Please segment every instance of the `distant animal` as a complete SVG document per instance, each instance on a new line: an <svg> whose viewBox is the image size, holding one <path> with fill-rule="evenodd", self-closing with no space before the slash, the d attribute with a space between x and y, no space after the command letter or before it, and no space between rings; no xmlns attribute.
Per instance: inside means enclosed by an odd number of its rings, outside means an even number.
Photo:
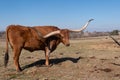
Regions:
<svg viewBox="0 0 120 80"><path fill-rule="evenodd" d="M57 48L58 44L62 43L67 46L69 46L70 45L69 40L69 32L80 32L84 30L93 19L90 19L81 29L77 30L61 29L57 28L59 27L51 26L38 26L30 27L18 25L9 25L6 30L6 52L4 58L4 63L5 67L7 66L9 58L8 49L8 43L9 43L13 51L14 56L13 57L14 61L14 65L15 65L17 71L22 71L22 70L19 63L19 57L21 53L21 50L24 49L25 49L31 52L38 50L43 50L45 53L45 59L46 57L45 65L48 66L49 64L49 57L50 53L54 51Z"/></svg>

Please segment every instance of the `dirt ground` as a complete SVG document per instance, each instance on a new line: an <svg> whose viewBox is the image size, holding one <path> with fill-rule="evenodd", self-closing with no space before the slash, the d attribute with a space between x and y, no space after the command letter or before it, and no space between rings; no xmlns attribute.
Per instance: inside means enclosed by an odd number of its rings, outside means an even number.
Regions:
<svg viewBox="0 0 120 80"><path fill-rule="evenodd" d="M45 60L44 53L43 51L38 51L32 52L32 53L25 50L23 50L21 55L20 58L20 64L23 70L22 72L17 72L15 71L15 67L13 63L13 56L11 48L10 49L9 54L10 58L9 60L8 67L6 68L4 68L4 63L3 57L4 59L5 45L5 40L0 40L0 80L120 80L120 46L116 45L109 37L105 36L103 37L85 38L83 38L69 41L71 42L71 46L69 47L65 47L64 45L60 44L56 50L50 55L50 62L52 66L48 67L45 67L44 64ZM120 42L119 38L116 37L119 41Z"/></svg>

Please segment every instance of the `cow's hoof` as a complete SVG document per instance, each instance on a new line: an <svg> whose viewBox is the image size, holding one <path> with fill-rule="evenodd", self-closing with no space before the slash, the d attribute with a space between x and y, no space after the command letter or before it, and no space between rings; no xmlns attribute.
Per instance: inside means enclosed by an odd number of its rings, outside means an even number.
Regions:
<svg viewBox="0 0 120 80"><path fill-rule="evenodd" d="M21 67L20 69L17 69L17 72L21 72L22 71Z"/></svg>
<svg viewBox="0 0 120 80"><path fill-rule="evenodd" d="M42 67L50 67L54 65L52 64L48 65L42 65Z"/></svg>

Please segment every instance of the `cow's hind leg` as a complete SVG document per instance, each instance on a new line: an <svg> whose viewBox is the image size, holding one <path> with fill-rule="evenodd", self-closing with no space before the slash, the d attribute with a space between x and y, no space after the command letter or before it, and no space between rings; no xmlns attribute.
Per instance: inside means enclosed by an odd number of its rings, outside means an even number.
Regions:
<svg viewBox="0 0 120 80"><path fill-rule="evenodd" d="M19 58L22 48L18 47L16 47L13 49L14 55L13 60L14 58L14 64L16 68L16 69L18 72L22 71L21 67L20 69Z"/></svg>

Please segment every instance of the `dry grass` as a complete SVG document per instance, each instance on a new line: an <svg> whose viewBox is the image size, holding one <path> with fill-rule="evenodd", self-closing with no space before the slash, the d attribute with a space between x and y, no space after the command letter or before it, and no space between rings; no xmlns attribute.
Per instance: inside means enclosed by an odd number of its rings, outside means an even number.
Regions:
<svg viewBox="0 0 120 80"><path fill-rule="evenodd" d="M15 68L13 64L13 55L11 51L11 49L9 54L10 56L10 58L7 69L6 67L5 69L3 65L3 60L5 49L5 42L4 40L0 40L0 74L0 80L120 80L120 47L115 44L114 43L109 37L98 37L96 38L84 38L76 40L71 40L71 46L69 47L65 47L64 45L60 44L56 50L51 54L50 59L51 64L54 64L50 67L44 67L44 60L45 62L44 53L41 51L36 51L32 53L29 52L25 50L23 50L21 55L20 58L20 63L22 67L24 70L23 71L19 73L15 71Z"/></svg>

